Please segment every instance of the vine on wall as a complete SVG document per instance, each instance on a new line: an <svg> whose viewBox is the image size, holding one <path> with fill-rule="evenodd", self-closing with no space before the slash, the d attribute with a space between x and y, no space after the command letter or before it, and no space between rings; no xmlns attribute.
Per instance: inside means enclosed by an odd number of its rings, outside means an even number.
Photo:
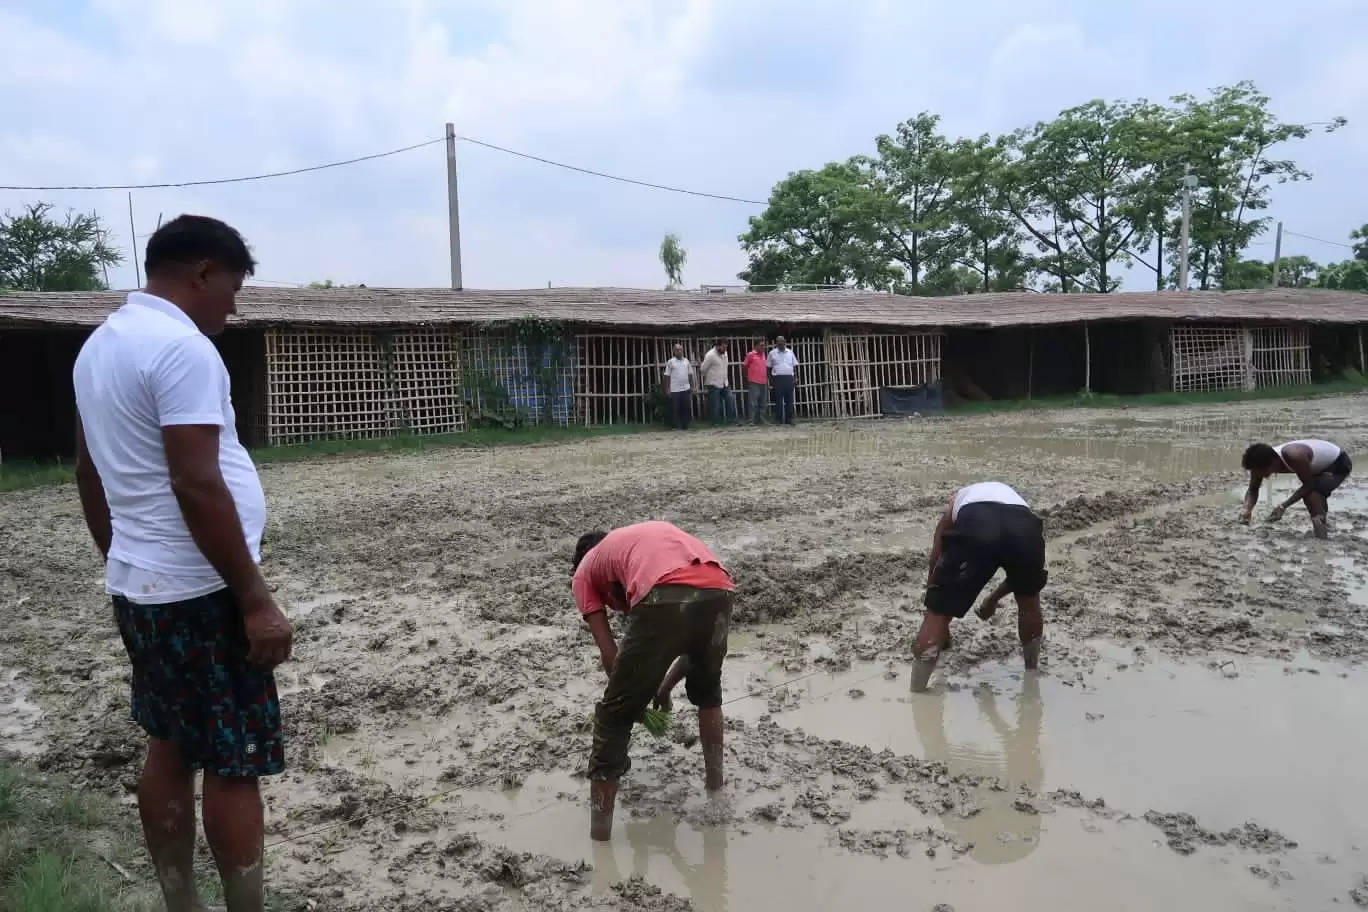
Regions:
<svg viewBox="0 0 1368 912"><path fill-rule="evenodd" d="M573 362L572 340L562 322L534 316L483 322L473 326L473 335L480 339L479 356L463 358L462 378L468 417L474 423L515 427L538 423L551 424L556 422L556 404L563 394L562 378ZM518 402L510 387L536 389L540 400L540 413L534 413Z"/></svg>

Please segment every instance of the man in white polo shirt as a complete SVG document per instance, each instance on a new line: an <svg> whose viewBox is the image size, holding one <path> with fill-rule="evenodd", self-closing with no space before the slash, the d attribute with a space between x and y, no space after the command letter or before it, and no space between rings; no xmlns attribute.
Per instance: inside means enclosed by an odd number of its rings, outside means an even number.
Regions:
<svg viewBox="0 0 1368 912"><path fill-rule="evenodd" d="M776 345L769 353L768 360L772 382L775 391L777 419L781 424L794 425L795 409L795 392L797 359L795 354L787 345L784 336L777 336Z"/></svg>
<svg viewBox="0 0 1368 912"><path fill-rule="evenodd" d="M913 647L912 692L925 691L942 650L949 645L951 620L965 617L977 596L1000 567L1006 571L1006 580L987 597L976 612L981 619L990 620L1002 598L1013 593L1018 609L1018 632L1027 671L1038 668L1043 626L1039 595L1047 580L1043 522L1012 487L992 480L964 486L955 493L936 527L929 562L928 584L924 602L927 610Z"/></svg>
<svg viewBox="0 0 1368 912"><path fill-rule="evenodd" d="M256 265L237 231L213 218L183 215L158 228L146 248L146 292L136 292L87 339L75 363L74 380L78 412L77 481L89 533L107 562L106 586L132 669L132 716L148 735L147 757L137 791L144 833L169 912L197 912L204 908L196 893L193 866L195 835L194 772L203 769L203 828L219 868L228 912L258 912L263 908L262 811L257 778L283 771L283 739L273 668L291 655L292 631L256 566L267 508L254 464L237 438L227 370L209 336L222 332L244 278Z"/></svg>
<svg viewBox="0 0 1368 912"><path fill-rule="evenodd" d="M666 363L664 371L663 380L670 404L672 427L681 430L687 430L690 425L692 414L693 365L686 356L684 346L676 343L673 347L673 355Z"/></svg>

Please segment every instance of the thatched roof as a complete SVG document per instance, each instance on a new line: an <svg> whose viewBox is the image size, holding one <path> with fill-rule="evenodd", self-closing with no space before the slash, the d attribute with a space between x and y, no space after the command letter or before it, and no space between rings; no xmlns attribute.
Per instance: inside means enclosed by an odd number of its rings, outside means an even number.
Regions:
<svg viewBox="0 0 1368 912"><path fill-rule="evenodd" d="M531 315L583 326L649 329L666 329L753 324L794 327L820 325L915 328L1002 327L1146 319L1209 321L1267 321L1354 324L1368 322L1368 294L1319 290L1273 289L1227 292L1076 294L1003 293L934 298L836 291L714 293L603 288L581 288L484 291L474 290L351 288L327 289L268 289L249 286L239 296L239 313L229 325L265 326L312 325L387 327L430 324L459 324L512 319ZM93 327L125 299L122 292L88 293L0 293L0 326Z"/></svg>

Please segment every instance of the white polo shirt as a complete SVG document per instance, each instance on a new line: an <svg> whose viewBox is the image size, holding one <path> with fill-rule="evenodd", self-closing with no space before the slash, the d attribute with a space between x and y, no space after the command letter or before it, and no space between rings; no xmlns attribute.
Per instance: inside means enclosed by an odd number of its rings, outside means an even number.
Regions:
<svg viewBox="0 0 1368 912"><path fill-rule="evenodd" d="M143 604L165 604L224 589L223 580L194 543L172 490L161 433L162 426L213 425L220 427L219 470L234 500L250 554L258 561L266 514L265 497L254 465L237 437L228 372L216 348L183 311L167 300L136 291L84 342L73 372L77 404L90 456L100 475L111 514L113 536L105 578L109 592Z"/></svg>
<svg viewBox="0 0 1368 912"><path fill-rule="evenodd" d="M666 362L665 373L669 380L669 389L671 393L689 391L691 388L692 366L687 358L680 358L672 357Z"/></svg>
<svg viewBox="0 0 1368 912"><path fill-rule="evenodd" d="M796 356L791 348L780 349L774 348L769 352L768 363L773 376L793 376L798 362Z"/></svg>

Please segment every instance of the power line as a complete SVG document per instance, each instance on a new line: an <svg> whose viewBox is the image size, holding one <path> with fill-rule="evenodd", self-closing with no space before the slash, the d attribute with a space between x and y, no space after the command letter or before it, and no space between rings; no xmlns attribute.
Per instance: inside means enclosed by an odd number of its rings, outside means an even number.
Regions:
<svg viewBox="0 0 1368 912"><path fill-rule="evenodd" d="M766 206L767 202L660 184L611 174L569 164L514 150L467 136L458 136L459 140L526 159L561 168L602 178L654 189L751 205Z"/></svg>
<svg viewBox="0 0 1368 912"><path fill-rule="evenodd" d="M63 185L41 186L0 185L0 190L37 191L78 191L156 189L227 184L254 181L318 171L391 156L445 141L444 137L431 140L387 151L349 159L289 170L240 177L163 183L103 185Z"/></svg>
<svg viewBox="0 0 1368 912"><path fill-rule="evenodd" d="M1340 247L1351 250L1355 249L1353 245L1337 242L1299 233L1284 229L1284 234L1318 242L1324 244Z"/></svg>

